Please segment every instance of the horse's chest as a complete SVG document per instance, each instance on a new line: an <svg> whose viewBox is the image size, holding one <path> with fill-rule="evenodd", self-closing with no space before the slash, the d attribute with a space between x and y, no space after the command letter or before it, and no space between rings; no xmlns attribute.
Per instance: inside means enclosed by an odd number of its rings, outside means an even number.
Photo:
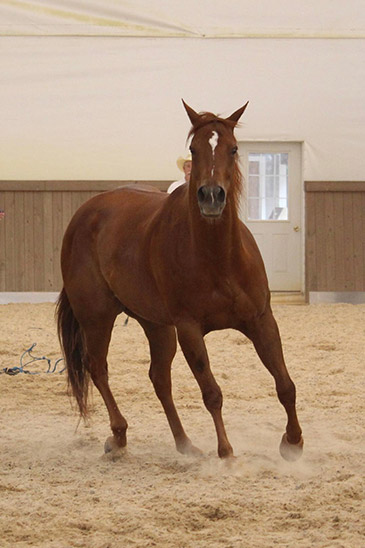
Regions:
<svg viewBox="0 0 365 548"><path fill-rule="evenodd" d="M213 284L206 280L206 283L197 283L196 288L189 300L192 316L195 316L197 320L207 331L232 327L253 314L253 307L252 302L248 295L235 283L226 281L221 284Z"/></svg>

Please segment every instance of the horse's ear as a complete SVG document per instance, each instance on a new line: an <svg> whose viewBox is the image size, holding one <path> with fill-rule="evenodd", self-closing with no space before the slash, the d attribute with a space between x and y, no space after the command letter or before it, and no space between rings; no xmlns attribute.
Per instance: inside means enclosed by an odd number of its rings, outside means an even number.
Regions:
<svg viewBox="0 0 365 548"><path fill-rule="evenodd" d="M186 111L191 122L194 127L200 118L200 115L196 112L188 105L187 105L183 99L182 100L183 104Z"/></svg>
<svg viewBox="0 0 365 548"><path fill-rule="evenodd" d="M247 103L242 107L236 111L229 117L226 119L238 124L238 122L239 120L248 105L249 101L247 101Z"/></svg>

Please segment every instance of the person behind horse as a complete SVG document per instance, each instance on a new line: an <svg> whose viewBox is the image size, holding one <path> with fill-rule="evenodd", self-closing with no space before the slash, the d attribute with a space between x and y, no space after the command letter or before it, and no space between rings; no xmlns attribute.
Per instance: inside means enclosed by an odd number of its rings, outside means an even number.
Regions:
<svg viewBox="0 0 365 548"><path fill-rule="evenodd" d="M182 185L182 184L189 183L190 179L191 172L192 166L192 159L191 155L184 157L179 157L176 163L178 167L184 174L184 178L181 179L170 184L167 191L168 193L172 193L175 189Z"/></svg>

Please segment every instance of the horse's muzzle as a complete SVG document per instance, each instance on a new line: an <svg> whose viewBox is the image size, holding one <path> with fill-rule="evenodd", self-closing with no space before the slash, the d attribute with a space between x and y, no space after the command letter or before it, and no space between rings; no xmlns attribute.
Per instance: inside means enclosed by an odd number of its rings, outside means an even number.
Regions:
<svg viewBox="0 0 365 548"><path fill-rule="evenodd" d="M211 218L218 217L221 215L226 204L226 193L224 189L220 186L214 185L204 185L199 188L197 193L198 203L200 208L201 214L205 217L209 217Z"/></svg>

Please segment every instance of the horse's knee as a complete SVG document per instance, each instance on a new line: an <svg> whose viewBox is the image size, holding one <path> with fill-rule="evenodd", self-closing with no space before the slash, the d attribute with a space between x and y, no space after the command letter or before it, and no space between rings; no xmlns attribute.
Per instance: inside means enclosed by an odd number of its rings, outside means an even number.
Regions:
<svg viewBox="0 0 365 548"><path fill-rule="evenodd" d="M222 392L219 386L218 385L216 386L211 388L203 392L203 400L206 407L209 411L220 409L222 408L223 400Z"/></svg>

